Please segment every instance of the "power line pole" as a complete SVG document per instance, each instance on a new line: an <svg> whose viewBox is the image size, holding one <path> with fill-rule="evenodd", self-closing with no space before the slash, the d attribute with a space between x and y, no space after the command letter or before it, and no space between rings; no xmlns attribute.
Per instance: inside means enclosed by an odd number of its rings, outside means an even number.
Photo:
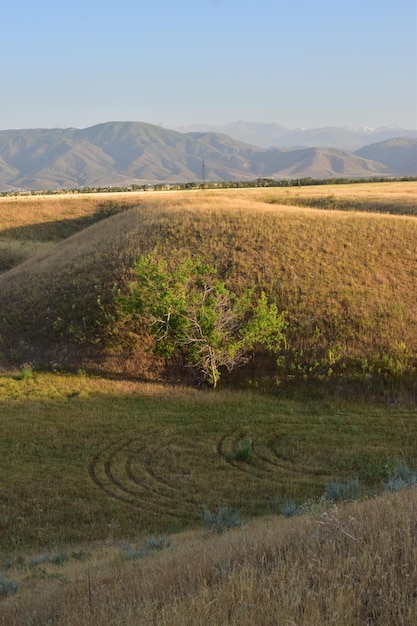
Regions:
<svg viewBox="0 0 417 626"><path fill-rule="evenodd" d="M203 157L202 162L202 188L205 188L206 181L205 172L205 161Z"/></svg>

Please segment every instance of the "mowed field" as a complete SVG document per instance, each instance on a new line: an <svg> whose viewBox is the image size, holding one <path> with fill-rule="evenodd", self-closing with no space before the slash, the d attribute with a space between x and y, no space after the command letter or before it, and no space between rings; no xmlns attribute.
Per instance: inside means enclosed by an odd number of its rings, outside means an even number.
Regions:
<svg viewBox="0 0 417 626"><path fill-rule="evenodd" d="M417 468L416 340L417 314L417 226L413 215L415 182L305 188L149 193L111 197L27 197L0 200L1 250L19 250L20 257L11 255L0 276L1 349L0 406L0 624L320 624L414 624L417 616L416 486L390 494L384 488L400 467ZM173 260L202 253L234 288L261 287L288 312L288 339L279 366L259 355L243 373L222 377L223 387L215 392L186 386L180 361L170 368L147 352L145 330L135 329L135 347L126 340L112 309L115 289L125 290L133 258L151 252ZM202 526L203 515L225 509L241 519L243 527L219 534ZM305 197L328 199L326 208L292 205ZM339 503L331 499L345 485L355 486ZM361 202L362 210L337 205L337 201ZM299 514L286 521L291 507Z"/></svg>
<svg viewBox="0 0 417 626"><path fill-rule="evenodd" d="M253 392L211 391L92 378L82 375L34 373L22 377L5 375L0 376L1 451L0 458L0 624L172 624L270 624L289 619L301 624L352 624L378 618L381 624L413 624L417 615L416 485L391 494L385 487L391 483L396 490L416 481L417 408L310 398L297 401ZM242 522L241 528L226 530L228 519ZM215 519L212 529L202 523L208 513ZM397 469L410 468L410 483Z"/></svg>

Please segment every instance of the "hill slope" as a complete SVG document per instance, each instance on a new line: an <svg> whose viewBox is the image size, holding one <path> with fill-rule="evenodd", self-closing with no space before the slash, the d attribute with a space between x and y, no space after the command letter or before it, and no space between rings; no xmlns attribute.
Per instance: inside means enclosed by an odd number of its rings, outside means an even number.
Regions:
<svg viewBox="0 0 417 626"><path fill-rule="evenodd" d="M416 254L417 222L413 217L319 210L271 204L275 197L258 189L246 194L242 192L150 194L143 195L136 206L93 225L31 259L0 275L0 313L3 357L22 362L75 364L93 363L95 367L135 372L147 376L162 375L163 364L146 352L146 329L136 329L140 338L134 346L128 346L131 329L113 328L115 289L126 289L134 259L144 254L152 253L171 259L203 257L217 267L219 274L236 291L249 287L262 288L287 314L289 322L285 355L285 375L308 372L313 375L331 371L368 368L396 369L404 373L417 354L417 258ZM276 376L275 360L267 369L267 376ZM117 347L109 341L116 331Z"/></svg>
<svg viewBox="0 0 417 626"><path fill-rule="evenodd" d="M356 151L355 154L360 157L377 161L384 164L390 171L407 175L415 175L417 171L417 139L405 137L396 138L366 146Z"/></svg>
<svg viewBox="0 0 417 626"><path fill-rule="evenodd" d="M402 173L402 162L395 164L395 157L389 165L366 158L362 155L328 148L294 149L265 149L242 143L223 134L211 133L191 133L185 134L148 124L132 122L110 122L83 129L44 129L0 131L0 192L11 189L26 190L42 190L91 186L125 186L150 182L183 182L200 180L202 176L202 158L205 162L205 175L208 180L244 180L262 177L317 177L321 178L344 176L364 177Z"/></svg>

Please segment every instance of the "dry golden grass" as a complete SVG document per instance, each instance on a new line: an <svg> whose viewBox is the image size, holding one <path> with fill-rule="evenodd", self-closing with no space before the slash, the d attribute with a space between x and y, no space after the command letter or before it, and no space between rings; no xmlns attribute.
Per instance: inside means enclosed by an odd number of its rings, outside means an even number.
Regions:
<svg viewBox="0 0 417 626"><path fill-rule="evenodd" d="M41 223L58 219L83 215L92 211L91 202L85 198L80 198L76 204L72 198L59 196L44 197L32 196L19 196L11 198L5 197L0 198L0 207L2 219L1 224L1 231L22 226L30 226L37 223Z"/></svg>
<svg viewBox="0 0 417 626"><path fill-rule="evenodd" d="M382 182L369 184L359 183L353 183L345 185L321 185L305 187L294 186L289 188L275 188L263 189L262 192L273 196L277 193L284 196L288 195L296 197L309 195L313 197L326 196L332 195L338 198L360 198L365 202L370 199L387 200L391 200L400 203L404 203L410 200L414 207L416 203L417 182L413 181L405 181L403 182Z"/></svg>
<svg viewBox="0 0 417 626"><path fill-rule="evenodd" d="M314 198L326 197L362 199L364 203L375 200L415 207L417 203L417 182L381 182L383 183L336 185L321 185L305 187L261 188L214 190L207 191L195 190L159 192L138 192L83 194L48 195L0 197L0 236L4 230L61 220L78 218L90 215L106 202L114 202L124 206L138 205L144 202L152 204L166 204L167 200L175 197L177 204L184 199L191 200L196 194L198 198L207 194L213 197L219 197L223 200L227 196L235 201L247 198L254 198L264 202L270 198L293 198L309 196Z"/></svg>
<svg viewBox="0 0 417 626"><path fill-rule="evenodd" d="M352 370L367 374L387 370L401 376L412 368L417 352L417 222L414 216L350 211L332 211L287 205L288 200L300 194L362 198L365 210L370 199L405 208L414 201L415 183L380 183L297 188L151 193L146 192L116 197L123 204L126 198L135 204L133 208L93 225L0 276L4 351L14 354L15 362L28 360L36 362L40 350L46 362L60 359L64 363L89 363L95 366L141 373L156 371L162 365L141 351L120 356L120 347L110 358L104 330L114 315L114 289L125 289L133 262L138 256L152 252L171 259L201 255L217 267L220 275L235 290L251 286L264 289L280 308L286 310L289 323L284 370L286 376L325 375ZM37 200L45 218L48 205L57 225L70 212L94 212L103 199L91 197L80 198L48 199ZM95 346L95 352L85 350L88 343ZM30 200L34 212L35 200Z"/></svg>
<svg viewBox="0 0 417 626"><path fill-rule="evenodd" d="M361 502L347 503L338 507L322 505L308 515L289 519L275 517L257 521L219 536L204 536L201 531L171 537L170 543L162 550L128 561L118 546L88 547L81 558L58 566L51 563L33 569L21 591L1 602L0 625L23 626L52 623L62 626L99 626L106 624L117 626L150 625L189 626L201 625L260 626L281 624L303 626L327 625L342 626L379 624L385 626L413 626L417 620L417 488L410 489ZM9 575L19 577L19 570L14 570Z"/></svg>

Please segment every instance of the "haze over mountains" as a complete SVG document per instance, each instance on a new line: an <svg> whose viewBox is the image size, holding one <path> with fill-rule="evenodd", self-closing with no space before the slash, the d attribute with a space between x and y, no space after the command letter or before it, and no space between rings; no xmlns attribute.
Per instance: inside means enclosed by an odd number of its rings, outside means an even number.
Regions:
<svg viewBox="0 0 417 626"><path fill-rule="evenodd" d="M393 126L375 129L367 128L328 127L308 129L289 129L275 123L262 123L238 121L221 126L198 124L175 128L181 132L213 132L225 134L240 141L267 148L279 146L294 147L315 147L338 148L343 150L354 151L368 144L380 142L399 137L417 138L417 130L409 130Z"/></svg>
<svg viewBox="0 0 417 626"><path fill-rule="evenodd" d="M387 129L361 136L383 139L373 143L367 141L355 152L340 148L342 137L346 135L346 146L359 141L360 132L340 129L317 129L313 131L298 131L299 147L290 147L295 138L290 133L283 137L281 147L267 147L243 142L223 133L194 131L182 132L140 122L109 122L82 129L33 129L0 131L0 191L67 189L80 187L117 186L163 182L188 182L202 180L202 159L204 159L206 180L251 180L259 177L276 178L318 178L417 175L417 131ZM255 126L261 126L265 142L270 128L271 143L275 139L274 128L283 128L276 125L250 125L239 123L258 142ZM308 144L314 140L314 134L318 142L313 146ZM326 136L329 141L323 145Z"/></svg>

